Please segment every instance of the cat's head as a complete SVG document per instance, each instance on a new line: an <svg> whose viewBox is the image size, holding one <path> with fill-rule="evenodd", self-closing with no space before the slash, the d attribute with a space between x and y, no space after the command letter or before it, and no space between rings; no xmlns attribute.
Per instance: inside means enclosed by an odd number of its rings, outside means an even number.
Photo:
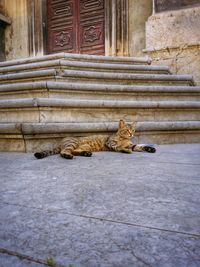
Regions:
<svg viewBox="0 0 200 267"><path fill-rule="evenodd" d="M136 122L130 123L125 123L124 120L120 120L119 123L119 125L117 133L121 138L132 138L134 135L136 128Z"/></svg>

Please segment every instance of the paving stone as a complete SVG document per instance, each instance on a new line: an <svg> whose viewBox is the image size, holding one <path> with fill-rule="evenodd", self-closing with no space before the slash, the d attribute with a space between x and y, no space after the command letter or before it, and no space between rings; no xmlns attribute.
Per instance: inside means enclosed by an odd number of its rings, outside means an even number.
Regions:
<svg viewBox="0 0 200 267"><path fill-rule="evenodd" d="M185 144L183 145L162 145L157 148L157 153L153 154L145 153L134 153L130 155L118 153L106 152L94 153L91 158L77 157L73 160L65 160L58 155L49 157L42 160L36 160L32 154L18 153L0 153L0 248L26 255L43 261L48 257L53 257L58 264L66 266L71 263L75 267L109 267L113 266L122 267L159 266L168 267L200 266L200 144ZM0 260L6 263L1 267L7 267L12 260L21 267L38 264L30 261L21 263L13 256L0 253Z"/></svg>
<svg viewBox="0 0 200 267"><path fill-rule="evenodd" d="M200 241L199 237L169 232L146 229L124 224L102 221L89 218L84 218L77 216L73 216L60 212L53 212L36 209L31 209L12 205L8 205L3 209L1 209L1 219L5 222L4 231L0 233L1 237L1 246L10 250L14 250L20 253L25 253L29 256L44 260L48 257L53 257L57 263L66 266L71 263L75 266L80 267L84 266L87 267L106 266L104 267L117 266L139 266L174 266L178 267L191 266L199 266L200 260ZM7 216L2 215L8 210Z"/></svg>

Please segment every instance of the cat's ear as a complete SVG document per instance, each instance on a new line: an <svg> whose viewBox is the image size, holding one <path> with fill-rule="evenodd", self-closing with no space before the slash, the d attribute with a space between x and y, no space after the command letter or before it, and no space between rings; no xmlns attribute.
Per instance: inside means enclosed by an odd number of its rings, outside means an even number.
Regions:
<svg viewBox="0 0 200 267"><path fill-rule="evenodd" d="M119 122L119 128L123 128L125 125L124 119L123 121L122 118Z"/></svg>
<svg viewBox="0 0 200 267"><path fill-rule="evenodd" d="M132 129L135 129L136 127L137 122L136 121L131 124L132 125Z"/></svg>

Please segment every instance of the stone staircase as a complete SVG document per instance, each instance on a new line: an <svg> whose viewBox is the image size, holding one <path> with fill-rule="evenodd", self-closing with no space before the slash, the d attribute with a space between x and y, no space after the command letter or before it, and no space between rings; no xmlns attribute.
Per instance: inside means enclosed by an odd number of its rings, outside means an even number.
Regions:
<svg viewBox="0 0 200 267"><path fill-rule="evenodd" d="M200 142L200 87L196 86L191 75L173 75L166 66L151 65L151 61L147 58L111 57L59 53L52 55L4 62L0 62L0 151L35 151L42 148L53 147L63 137L69 135L85 135L112 132L117 129L118 121L122 118L128 121L137 121L137 130L135 138L135 143L155 143L159 144L172 143L191 143Z"/></svg>

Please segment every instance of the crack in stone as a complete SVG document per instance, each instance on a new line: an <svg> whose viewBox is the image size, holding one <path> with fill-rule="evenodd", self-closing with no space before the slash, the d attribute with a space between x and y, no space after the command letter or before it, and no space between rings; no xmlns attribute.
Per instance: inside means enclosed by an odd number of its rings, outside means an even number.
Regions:
<svg viewBox="0 0 200 267"><path fill-rule="evenodd" d="M188 233L186 232L173 230L155 227L148 226L146 225L142 225L134 223L119 221L118 220L102 218L89 215L82 214L78 214L67 212L64 211L60 209L56 210L51 210L39 208L28 206L17 204L16 203L0 202L3 204L16 206L25 208L30 209L34 209L51 213L58 213L65 214L71 216L82 218L89 219L111 223L125 225L129 226L142 228L145 229L158 231L171 233L185 235L192 237L196 237L200 238L200 234L198 233Z"/></svg>
<svg viewBox="0 0 200 267"><path fill-rule="evenodd" d="M48 265L47 261L40 259L24 254L18 252L3 248L0 248L0 252L1 254L5 254L7 255L16 257L20 259L21 260L26 260L31 262L35 262L35 263L47 266L49 266L49 263ZM65 267L64 265L56 264L52 266L56 267Z"/></svg>

